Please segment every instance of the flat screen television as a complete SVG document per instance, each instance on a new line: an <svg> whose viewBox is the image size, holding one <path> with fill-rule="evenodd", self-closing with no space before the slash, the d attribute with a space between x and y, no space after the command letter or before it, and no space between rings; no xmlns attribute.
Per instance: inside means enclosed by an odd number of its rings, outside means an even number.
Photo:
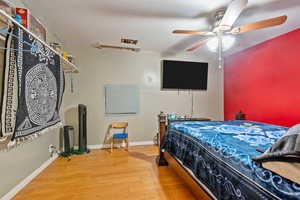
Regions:
<svg viewBox="0 0 300 200"><path fill-rule="evenodd" d="M207 90L208 70L208 63L196 62L177 61L171 60L163 60L162 63L162 89L184 89L203 90Z"/></svg>

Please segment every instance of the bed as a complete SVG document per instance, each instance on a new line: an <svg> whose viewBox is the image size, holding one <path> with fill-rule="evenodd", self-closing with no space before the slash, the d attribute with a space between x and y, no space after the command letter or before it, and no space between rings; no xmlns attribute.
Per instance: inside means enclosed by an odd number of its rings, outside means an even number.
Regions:
<svg viewBox="0 0 300 200"><path fill-rule="evenodd" d="M209 122L190 121L182 122L172 122L169 126L162 148L166 155L170 156L194 179L199 183L200 187L206 191L212 199L238 199L242 200L251 199L300 199L300 185L293 182L265 169L258 163L254 162L251 158L262 153L257 151L257 148L266 149L279 138L286 133L288 128L284 127L261 123L242 120L233 120L235 121Z"/></svg>

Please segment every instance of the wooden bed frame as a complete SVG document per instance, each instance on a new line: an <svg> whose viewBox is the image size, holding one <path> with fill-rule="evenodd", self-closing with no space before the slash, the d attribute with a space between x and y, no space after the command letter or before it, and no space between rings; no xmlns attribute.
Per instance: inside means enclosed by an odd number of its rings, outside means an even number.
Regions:
<svg viewBox="0 0 300 200"><path fill-rule="evenodd" d="M189 173L187 169L183 167L181 163L180 163L175 159L167 152L163 152L163 155L165 159L168 163L168 166L174 170L184 181L189 187L189 188L196 198L200 200L212 200L216 199L211 193L211 192L202 185Z"/></svg>

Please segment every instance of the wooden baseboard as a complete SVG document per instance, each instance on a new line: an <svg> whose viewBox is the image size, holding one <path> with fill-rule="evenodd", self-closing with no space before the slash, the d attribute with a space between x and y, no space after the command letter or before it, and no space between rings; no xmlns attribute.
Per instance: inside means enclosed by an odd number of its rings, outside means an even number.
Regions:
<svg viewBox="0 0 300 200"><path fill-rule="evenodd" d="M171 156L168 152L163 152L164 156L168 163L170 168L171 168L184 180L189 187L191 191L197 198L197 199L206 200L211 200L216 199L212 194L208 194L211 193L205 190L199 183L198 181L194 179L194 177L190 175L188 171L184 168L182 166L178 161Z"/></svg>

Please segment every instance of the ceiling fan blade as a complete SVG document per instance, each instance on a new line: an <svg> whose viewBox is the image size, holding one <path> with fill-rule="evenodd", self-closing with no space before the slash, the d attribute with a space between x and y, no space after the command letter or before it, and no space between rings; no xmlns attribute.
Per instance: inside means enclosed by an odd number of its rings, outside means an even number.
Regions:
<svg viewBox="0 0 300 200"><path fill-rule="evenodd" d="M248 0L233 0L226 10L226 11L219 25L220 26L229 26L231 27L237 19L241 13L247 5L248 4Z"/></svg>
<svg viewBox="0 0 300 200"><path fill-rule="evenodd" d="M200 42L188 49L186 50L188 51L192 51L200 47L205 44L207 43L205 42L208 42L211 38L204 40Z"/></svg>
<svg viewBox="0 0 300 200"><path fill-rule="evenodd" d="M186 34L201 35L209 35L213 34L212 32L202 31L187 30L175 30L171 33L178 34Z"/></svg>
<svg viewBox="0 0 300 200"><path fill-rule="evenodd" d="M235 34L244 33L242 32L247 32L260 29L266 28L274 26L280 25L286 22L287 18L287 16L285 15L283 16L282 16L265 20L252 23L248 24L238 27L233 28L231 32L231 33Z"/></svg>

